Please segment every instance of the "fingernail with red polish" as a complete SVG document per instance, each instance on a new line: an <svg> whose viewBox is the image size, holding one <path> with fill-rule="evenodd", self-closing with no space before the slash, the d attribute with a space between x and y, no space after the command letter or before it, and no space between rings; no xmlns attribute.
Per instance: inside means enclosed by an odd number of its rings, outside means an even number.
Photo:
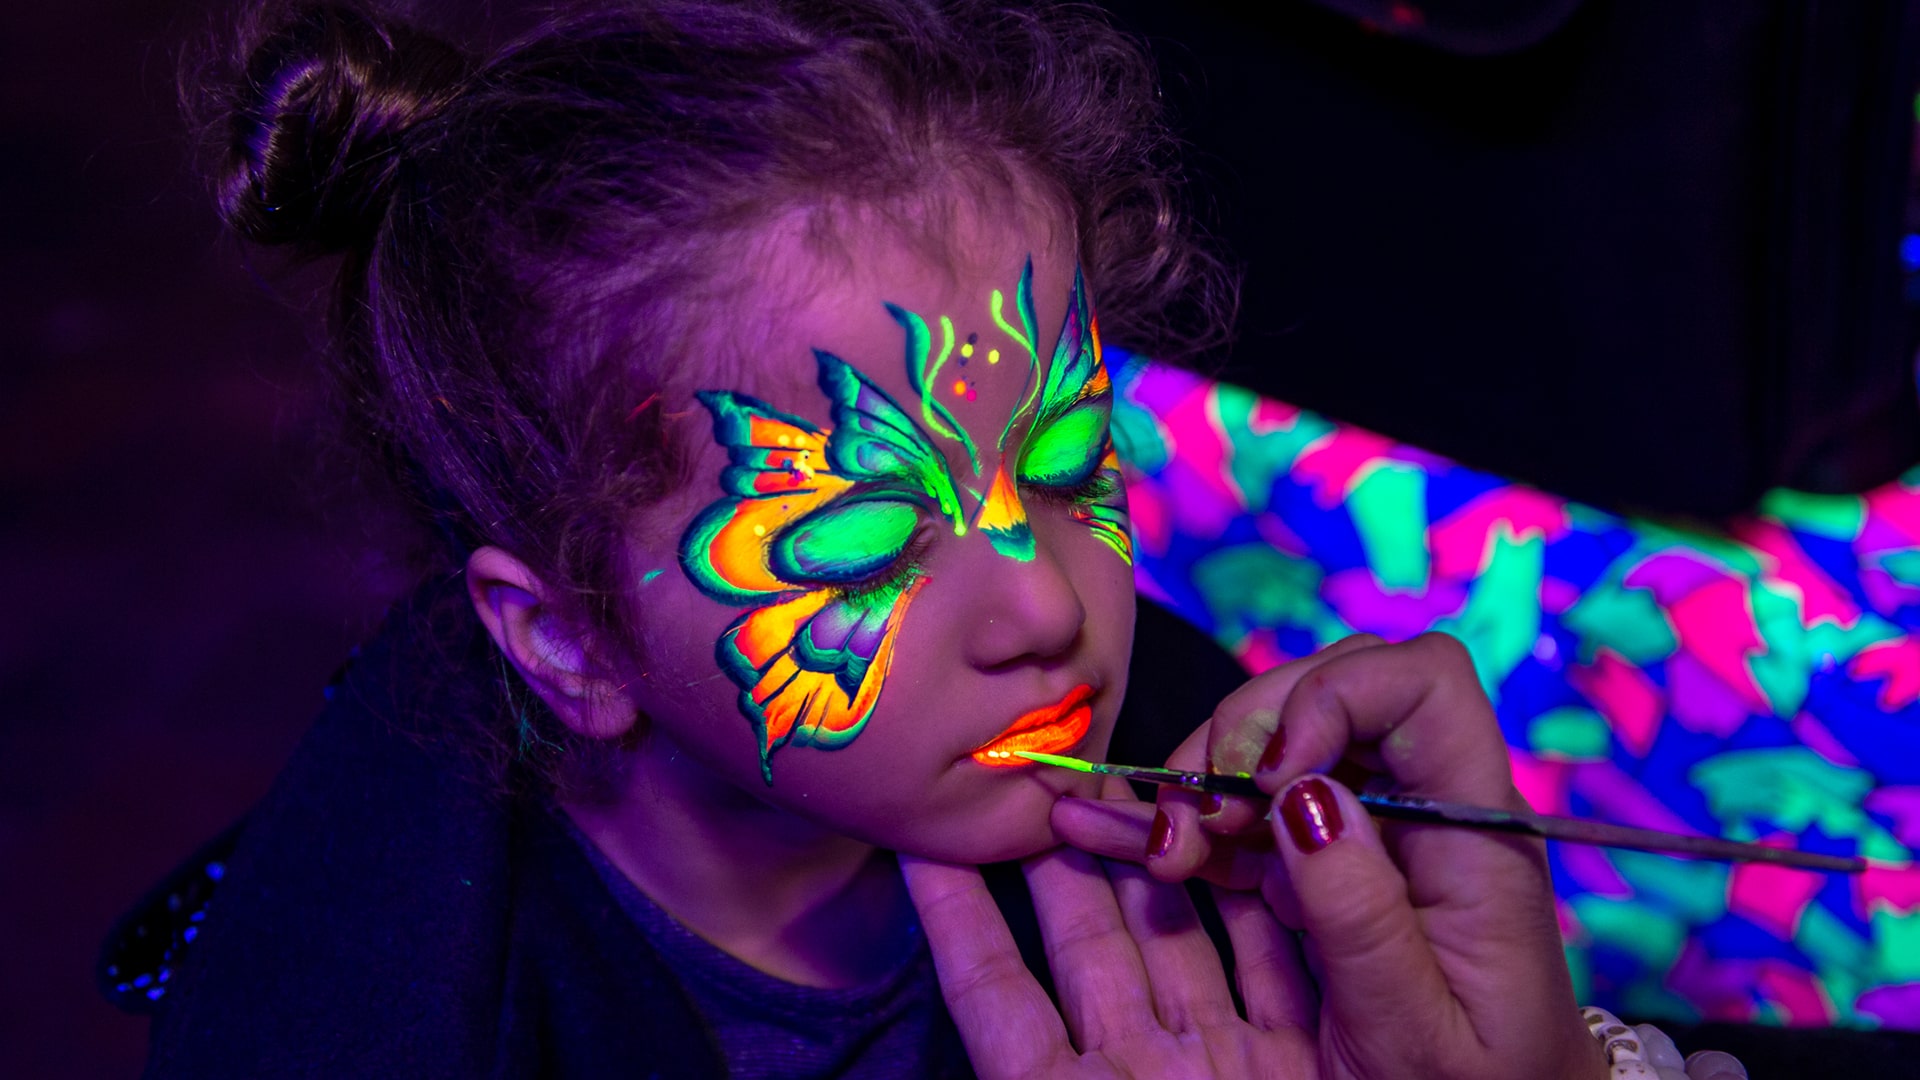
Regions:
<svg viewBox="0 0 1920 1080"><path fill-rule="evenodd" d="M1170 849L1173 837L1171 821L1163 811L1157 810L1152 822L1146 848L1146 858L1151 860L1163 857Z"/></svg>
<svg viewBox="0 0 1920 1080"><path fill-rule="evenodd" d="M1278 768L1284 755L1286 740L1286 732L1284 728L1278 728L1274 733L1257 763L1256 770L1262 772L1271 771Z"/></svg>
<svg viewBox="0 0 1920 1080"><path fill-rule="evenodd" d="M1200 795L1198 801L1199 810L1202 816L1210 816L1216 814L1223 808L1223 798L1220 794L1212 792L1205 792Z"/></svg>
<svg viewBox="0 0 1920 1080"><path fill-rule="evenodd" d="M1341 836L1344 826L1339 806L1329 786L1317 776L1299 782L1287 791L1281 802L1280 812L1290 837L1296 848L1304 854L1311 854L1324 848Z"/></svg>

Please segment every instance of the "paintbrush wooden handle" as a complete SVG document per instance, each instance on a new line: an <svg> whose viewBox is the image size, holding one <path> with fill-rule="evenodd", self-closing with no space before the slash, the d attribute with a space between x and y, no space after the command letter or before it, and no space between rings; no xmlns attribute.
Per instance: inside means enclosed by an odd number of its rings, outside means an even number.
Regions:
<svg viewBox="0 0 1920 1080"><path fill-rule="evenodd" d="M1536 836L1568 842L1733 861L1763 862L1799 868L1859 874L1867 868L1866 860L1696 835L1679 834L1587 820L1504 810L1398 794L1370 786L1358 793L1359 800L1375 817ZM1262 800L1269 798L1250 776L1228 775L1106 763L1093 763L1058 755L1023 752L1019 755L1047 765L1145 782Z"/></svg>
<svg viewBox="0 0 1920 1080"><path fill-rule="evenodd" d="M1863 872L1867 867L1865 860L1704 836L1682 834L1530 812L1520 813L1378 792L1364 792L1358 797L1371 813L1383 817L1506 832L1536 835L1553 840L1661 853L1689 855L1727 861L1763 862L1792 867L1849 873Z"/></svg>

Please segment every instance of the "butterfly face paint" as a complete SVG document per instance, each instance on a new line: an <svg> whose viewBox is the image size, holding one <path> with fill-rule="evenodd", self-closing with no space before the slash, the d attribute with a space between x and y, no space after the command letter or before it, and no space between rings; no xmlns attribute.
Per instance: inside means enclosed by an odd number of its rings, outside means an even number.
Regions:
<svg viewBox="0 0 1920 1080"><path fill-rule="evenodd" d="M738 704L756 736L763 779L772 784L772 755L784 745L841 748L858 736L879 700L905 610L926 580L916 564L923 526L936 522L960 538L978 529L1001 555L1022 562L1035 558L1035 543L1020 488L1061 503L1113 551L1130 561L1124 503L1107 428L1112 396L1084 283L1077 272L1054 359L1040 383L1029 260L1013 297L1018 329L1008 324L1003 293L993 291L987 309L997 326L1026 353L1026 365L1000 364L997 349L971 380L942 369L975 367L977 333L960 345L952 317L926 318L895 305L886 308L905 333L907 375L920 407L911 412L846 361L816 349L819 388L829 403L831 426L825 430L743 393L709 390L696 395L713 416L715 438L729 453L719 481L725 495L697 515L680 540L680 562L691 583L713 600L752 608L724 631L716 645L717 664L740 689ZM980 442L939 393L970 401L978 379L1010 377L1024 366L1020 396L997 437L995 472L984 493L965 483L973 505L969 514L939 440L957 443L976 482L983 471ZM1012 465L1006 447L1025 419L1026 437Z"/></svg>
<svg viewBox="0 0 1920 1080"><path fill-rule="evenodd" d="M1071 496L1070 514L1127 563L1132 562L1126 505L1117 456L1109 432L1112 408L1112 386L1104 364L1097 324L1077 269L1068 312L1039 399L1038 410L1020 453L1016 469L1017 485L1006 485L1014 493L1018 488Z"/></svg>
<svg viewBox="0 0 1920 1080"><path fill-rule="evenodd" d="M742 393L704 392L697 396L714 416L716 438L730 454L720 485L729 495L698 514L681 539L681 565L691 581L709 597L727 603L757 606L727 628L716 645L716 661L740 689L739 707L754 728L764 780L772 782L771 754L788 743L834 749L856 737L877 702L907 600L922 582L906 555L924 512L957 521L958 501L942 458L893 400L840 359L817 352L820 387L830 400L834 426L831 434Z"/></svg>
<svg viewBox="0 0 1920 1080"><path fill-rule="evenodd" d="M1068 311L1043 385L1039 382L1031 262L1027 262L1013 296L1015 325L1008 319L1007 298L999 289L992 292L988 307L995 326L1026 353L1025 382L1018 407L1009 416L996 441L1000 461L984 494L968 489L978 500L974 523L1002 555L1024 562L1035 557L1034 541L1019 491L1024 487L1069 497L1073 514L1125 561L1131 563L1131 546L1117 460L1108 437L1112 390L1103 362L1098 331L1081 273L1076 270ZM890 305L889 310L907 331L909 376L921 400L921 413L931 429L962 444L977 477L982 469L974 438L938 398L942 370L955 352L954 320L941 315L938 351L927 323L915 314ZM1033 418L1017 462L1009 469L1006 445L1022 420ZM973 355L976 335L959 347L962 365ZM971 383L958 379L952 393L971 399ZM988 351L988 365L999 364L999 350Z"/></svg>

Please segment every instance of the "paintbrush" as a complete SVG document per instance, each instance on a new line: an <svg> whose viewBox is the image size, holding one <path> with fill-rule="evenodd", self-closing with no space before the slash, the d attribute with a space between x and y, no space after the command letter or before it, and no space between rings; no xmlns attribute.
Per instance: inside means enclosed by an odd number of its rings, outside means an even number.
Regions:
<svg viewBox="0 0 1920 1080"><path fill-rule="evenodd" d="M1367 789L1356 794L1359 800L1375 817L1537 836L1562 841L1730 861L1748 861L1858 874L1867 868L1866 860L1703 836L1688 835L1539 813L1503 810ZM1252 777L1089 762L1068 756L1015 750L1015 755L1050 766L1156 784L1267 801L1270 797L1258 788Z"/></svg>

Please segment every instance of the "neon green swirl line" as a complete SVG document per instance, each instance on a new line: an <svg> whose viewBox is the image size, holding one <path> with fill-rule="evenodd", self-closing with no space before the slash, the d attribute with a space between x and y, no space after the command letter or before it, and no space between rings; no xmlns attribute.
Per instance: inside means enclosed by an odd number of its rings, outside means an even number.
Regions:
<svg viewBox="0 0 1920 1080"><path fill-rule="evenodd" d="M951 438L957 437L933 412L929 404L928 365L927 358L931 348L931 341L925 321L913 312L889 303L888 310L905 330L908 372L914 388L921 398L923 416L936 434Z"/></svg>
<svg viewBox="0 0 1920 1080"><path fill-rule="evenodd" d="M922 415L929 425L944 434L942 422L935 415L931 395L937 392L937 381L940 370L949 357L954 344L955 334L951 320L945 315L938 317L944 336L939 356L928 366L925 361L925 353L922 354L922 374L920 389Z"/></svg>
<svg viewBox="0 0 1920 1080"><path fill-rule="evenodd" d="M1036 362L1037 358L1034 347L1030 340L1012 327L1003 316L1004 296L1001 290L996 289L991 292L990 301L990 312L994 321L1004 334L1020 344L1029 356L1031 362Z"/></svg>
<svg viewBox="0 0 1920 1080"><path fill-rule="evenodd" d="M960 442L967 454L974 474L979 476L982 466L976 447L965 427L937 400L939 372L950 357L955 343L955 329L951 319L943 314L939 318L943 340L938 356L924 373L919 386L922 414L927 423L939 433ZM939 417L952 425L950 431Z"/></svg>
<svg viewBox="0 0 1920 1080"><path fill-rule="evenodd" d="M912 388L919 397L922 417L934 434L959 442L966 451L975 474L980 473L981 465L976 446L964 427L937 398L937 384L932 381L951 354L954 342L954 332L951 320L944 316L939 317L943 332L943 342L938 357L930 361L931 337L926 323L919 315L888 302L886 309L906 332L906 371Z"/></svg>
<svg viewBox="0 0 1920 1080"><path fill-rule="evenodd" d="M1039 393L1036 317L1032 297L1032 262L1029 256L1019 279L1016 303L1025 333L1016 330L1004 319L1004 296L1000 290L993 290L990 299L990 310L993 319L1002 332L1020 344L1028 355L1029 363L1022 403L1010 416L999 437L997 445L1003 451L1013 429L1019 421L1034 405Z"/></svg>

